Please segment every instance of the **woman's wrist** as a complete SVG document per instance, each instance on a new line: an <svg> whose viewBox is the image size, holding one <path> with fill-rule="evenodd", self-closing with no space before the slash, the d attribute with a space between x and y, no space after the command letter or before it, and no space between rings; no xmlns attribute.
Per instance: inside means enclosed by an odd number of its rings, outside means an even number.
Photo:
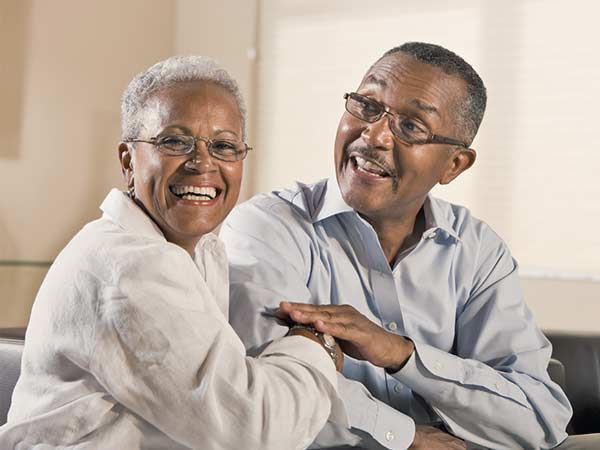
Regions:
<svg viewBox="0 0 600 450"><path fill-rule="evenodd" d="M296 335L300 335L312 340L322 346L325 351L326 351L333 361L337 371L341 371L343 364L343 353L337 341L330 335L325 334L308 325L294 325L287 334L288 336Z"/></svg>

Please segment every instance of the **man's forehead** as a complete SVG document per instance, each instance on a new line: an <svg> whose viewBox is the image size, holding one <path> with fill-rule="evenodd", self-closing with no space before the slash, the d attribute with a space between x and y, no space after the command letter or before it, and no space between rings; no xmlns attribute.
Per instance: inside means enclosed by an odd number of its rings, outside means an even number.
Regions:
<svg viewBox="0 0 600 450"><path fill-rule="evenodd" d="M455 78L447 74L439 68L418 60L409 55L404 54L399 52L382 58L374 64L371 67L362 80L361 85L369 84L373 84L383 88L392 87L396 83L404 83L418 80L425 81L432 84L443 84L447 82L449 78Z"/></svg>
<svg viewBox="0 0 600 450"><path fill-rule="evenodd" d="M407 92L409 87L414 96L404 99L416 107L429 113L439 114L437 105L438 101L450 101L457 100L456 95L463 92L464 81L455 76L445 73L442 69L417 60L411 56L401 53L397 53L383 58L376 62L365 75L360 85L360 90L367 90L371 88L387 90L399 90L403 93Z"/></svg>

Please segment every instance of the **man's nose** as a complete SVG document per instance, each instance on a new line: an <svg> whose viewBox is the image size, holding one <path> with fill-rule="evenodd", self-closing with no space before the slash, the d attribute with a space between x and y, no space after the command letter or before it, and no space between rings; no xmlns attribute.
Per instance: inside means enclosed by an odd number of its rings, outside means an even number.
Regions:
<svg viewBox="0 0 600 450"><path fill-rule="evenodd" d="M390 122L387 114L383 114L381 118L375 122L368 124L364 129L361 136L370 147L388 150L393 150L394 146L394 136L390 128Z"/></svg>

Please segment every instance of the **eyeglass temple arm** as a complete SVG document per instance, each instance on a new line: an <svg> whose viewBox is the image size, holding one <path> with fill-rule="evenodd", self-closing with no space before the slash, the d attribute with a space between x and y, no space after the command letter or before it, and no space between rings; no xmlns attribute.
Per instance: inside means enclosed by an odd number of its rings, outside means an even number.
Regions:
<svg viewBox="0 0 600 450"><path fill-rule="evenodd" d="M470 147L465 143L460 141L445 137L433 134L432 134L429 140L432 143L446 144L451 145L455 145L463 147L468 149Z"/></svg>

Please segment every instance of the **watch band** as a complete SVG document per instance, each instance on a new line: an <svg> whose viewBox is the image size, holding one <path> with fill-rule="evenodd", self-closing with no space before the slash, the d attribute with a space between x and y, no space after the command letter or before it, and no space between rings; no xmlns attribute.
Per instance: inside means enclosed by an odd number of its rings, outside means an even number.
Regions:
<svg viewBox="0 0 600 450"><path fill-rule="evenodd" d="M336 345L335 339L332 335L318 331L313 326L301 324L294 324L290 329L290 331L296 329L305 329L309 331L317 337L321 343L324 348L332 359L335 365L337 366L337 362L339 357Z"/></svg>

